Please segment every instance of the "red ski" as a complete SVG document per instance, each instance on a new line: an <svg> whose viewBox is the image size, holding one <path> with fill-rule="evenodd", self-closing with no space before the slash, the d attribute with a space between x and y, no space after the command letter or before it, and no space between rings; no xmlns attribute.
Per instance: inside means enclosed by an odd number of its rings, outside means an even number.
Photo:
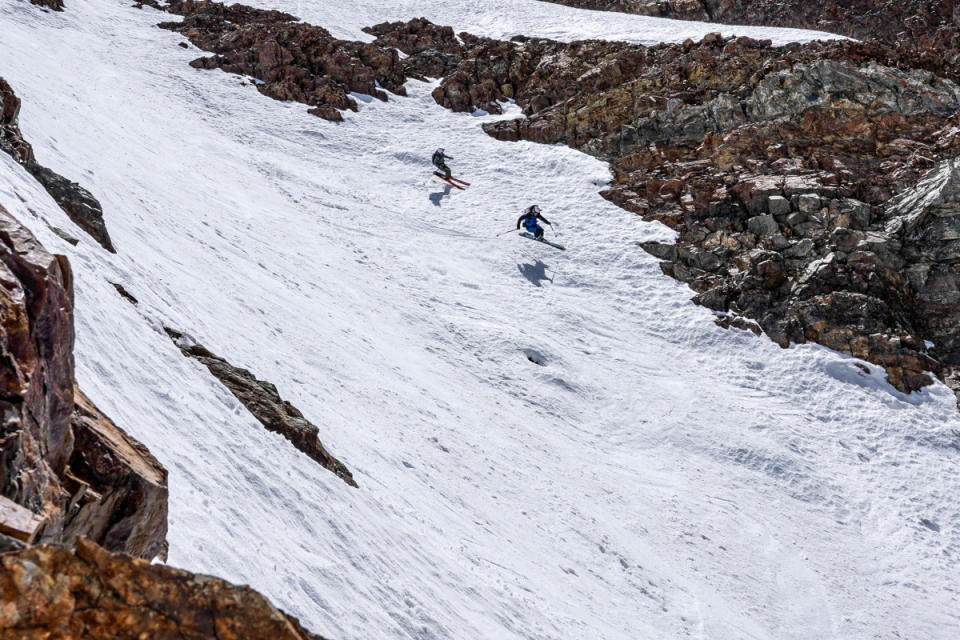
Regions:
<svg viewBox="0 0 960 640"><path fill-rule="evenodd" d="M458 184L451 179L447 179L443 174L438 172L434 172L434 175L439 179L445 183L451 186L461 190L465 190L465 187ZM469 183L463 183L468 186L469 186Z"/></svg>

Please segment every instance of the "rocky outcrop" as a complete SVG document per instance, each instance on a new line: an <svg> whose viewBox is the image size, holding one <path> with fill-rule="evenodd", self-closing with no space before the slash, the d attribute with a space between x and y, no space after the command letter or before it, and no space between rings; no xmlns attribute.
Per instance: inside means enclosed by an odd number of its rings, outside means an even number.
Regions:
<svg viewBox="0 0 960 640"><path fill-rule="evenodd" d="M23 139L18 123L18 118L21 104L9 84L0 77L0 150L6 153L22 164L27 171L41 184L70 218L108 251L115 252L104 222L102 207L95 197L88 191L79 185L37 163L31 145Z"/></svg>
<svg viewBox="0 0 960 640"><path fill-rule="evenodd" d="M0 493L9 509L0 510L0 533L21 543L69 541L84 534L113 550L124 551L150 558L162 554L165 548L167 500L166 470L138 443L125 434L75 388L73 353L73 300L71 272L66 258L49 254L25 228L0 207L0 405L5 419L0 432ZM7 540L0 548L17 547L17 543Z"/></svg>
<svg viewBox="0 0 960 640"><path fill-rule="evenodd" d="M131 640L145 638L153 640L206 640L212 638L226 640L324 640L302 628L298 620L277 609L264 597L249 587L233 585L222 580L149 563L124 554L111 553L82 537L74 549L49 545L38 546L27 550L0 555L0 636L10 640L44 640L50 638L88 638L92 640Z"/></svg>
<svg viewBox="0 0 960 640"><path fill-rule="evenodd" d="M960 54L960 5L950 0L835 0L831 2L810 2L806 0L547 0L570 6L651 16L744 25L758 25L821 30L863 40L876 39L920 51L935 49Z"/></svg>
<svg viewBox="0 0 960 640"><path fill-rule="evenodd" d="M289 441L298 449L353 487L357 484L348 468L327 451L319 439L319 429L307 420L297 408L281 398L275 386L268 382L259 380L248 370L236 367L220 357L215 355L201 345L194 343L181 333L172 329L164 328L184 354L201 362L216 378L222 382L266 429L281 435Z"/></svg>
<svg viewBox="0 0 960 640"><path fill-rule="evenodd" d="M173 1L165 10L185 17L182 22L164 22L159 27L183 33L195 46L217 54L195 60L190 64L197 68L222 70L255 78L257 89L263 94L278 100L292 100L311 106L310 113L332 121L342 121L341 110L357 111L358 105L350 93L355 92L387 100L385 89L397 95L406 95L403 85L406 80L397 50L367 43L335 39L326 29L299 22L294 16L280 12L255 9L236 4L228 7L214 1Z"/></svg>
<svg viewBox="0 0 960 640"><path fill-rule="evenodd" d="M46 7L55 11L63 11L64 7L63 0L30 0L31 3L35 5Z"/></svg>
<svg viewBox="0 0 960 640"><path fill-rule="evenodd" d="M105 547L145 558L166 557L165 533L167 528L167 472L142 444L133 439L96 408L86 396L76 389L72 425L74 444L65 484L71 495L62 541L69 543L81 536L92 538Z"/></svg>

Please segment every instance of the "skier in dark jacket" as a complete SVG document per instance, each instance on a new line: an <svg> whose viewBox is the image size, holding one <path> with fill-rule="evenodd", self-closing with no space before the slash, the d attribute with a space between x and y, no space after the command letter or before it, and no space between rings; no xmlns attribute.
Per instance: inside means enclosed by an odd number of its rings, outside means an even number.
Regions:
<svg viewBox="0 0 960 640"><path fill-rule="evenodd" d="M443 148L438 148L434 153L432 157L432 164L444 173L444 178L448 180L451 178L451 169L446 165L445 160L449 159L452 160L453 158L445 155Z"/></svg>
<svg viewBox="0 0 960 640"><path fill-rule="evenodd" d="M536 205L531 205L517 221L517 231L522 224L526 230L532 234L536 240L542 241L544 237L544 230L537 221L541 221L548 225L553 226L550 222L540 214L540 208Z"/></svg>

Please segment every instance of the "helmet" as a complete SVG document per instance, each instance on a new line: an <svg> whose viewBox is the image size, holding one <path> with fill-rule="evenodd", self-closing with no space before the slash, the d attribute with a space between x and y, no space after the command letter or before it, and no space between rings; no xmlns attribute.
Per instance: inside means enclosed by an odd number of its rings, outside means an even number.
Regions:
<svg viewBox="0 0 960 640"><path fill-rule="evenodd" d="M538 205L532 205L527 209L527 213L539 214L541 211Z"/></svg>
<svg viewBox="0 0 960 640"><path fill-rule="evenodd" d="M443 149L445 148L439 148L435 151L438 153L443 154L445 150Z"/></svg>

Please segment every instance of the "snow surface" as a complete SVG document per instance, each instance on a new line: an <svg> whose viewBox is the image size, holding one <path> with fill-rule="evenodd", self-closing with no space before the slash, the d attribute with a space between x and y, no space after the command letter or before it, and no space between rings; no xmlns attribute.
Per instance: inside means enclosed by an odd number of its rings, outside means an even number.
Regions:
<svg viewBox="0 0 960 640"><path fill-rule="evenodd" d="M886 384L877 369L812 345L785 350L745 332L723 330L634 243L673 235L618 208L596 196L610 174L601 162L566 147L497 143L479 129L491 117L449 113L432 102L429 84L410 82L410 97L365 102L340 125L309 116L303 105L270 101L240 77L188 67L198 51L176 46L181 36L152 26L170 17L117 0L75 0L63 14L44 13L22 0L0 2L0 70L24 100L21 123L41 162L88 187L101 201L119 255L108 255L72 224L19 166L0 157L0 203L33 229L49 249L68 255L76 273L77 368L80 385L99 406L151 449L170 471L170 564L251 584L317 632L335 639L402 638L804 639L955 638L960 634L957 558L960 547L960 422L951 393L940 384L907 398ZM256 2L291 11L341 35L358 37L363 24L420 16L484 35L606 36L644 42L695 37L716 27L578 10L537 2L359 0L353 3ZM264 429L198 364L183 357L161 330L163 323L187 332L215 352L267 379L319 426L323 442L355 472L356 491ZM565 253L506 234L524 206L536 202L559 226ZM429 154L445 145L454 171L474 186L451 194L430 177ZM796 31L722 28L784 41ZM120 282L141 301L137 308L122 300L109 282ZM50 232L51 224L82 238L74 248Z"/></svg>

